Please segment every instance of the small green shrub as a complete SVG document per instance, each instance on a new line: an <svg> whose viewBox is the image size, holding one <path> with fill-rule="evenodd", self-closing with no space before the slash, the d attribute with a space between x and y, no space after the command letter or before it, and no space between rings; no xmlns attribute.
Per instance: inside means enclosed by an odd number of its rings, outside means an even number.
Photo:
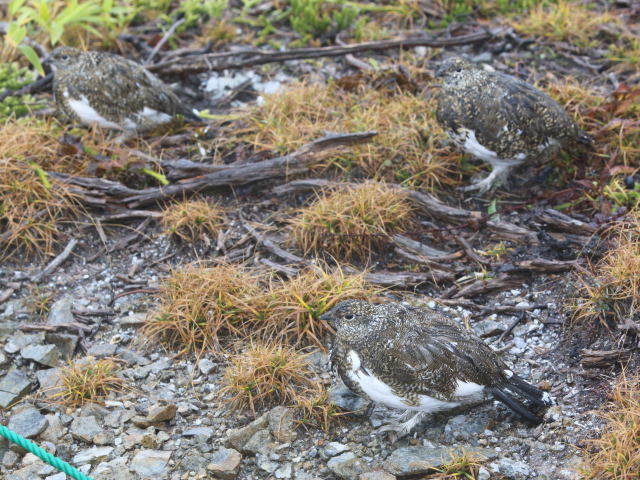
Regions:
<svg viewBox="0 0 640 480"><path fill-rule="evenodd" d="M15 64L5 64L0 66L0 94L6 90L16 90L33 81L33 74L25 68L21 68ZM20 117L26 115L29 111L29 104L35 100L29 95L17 96L9 96L0 102L0 121L5 121L9 116Z"/></svg>

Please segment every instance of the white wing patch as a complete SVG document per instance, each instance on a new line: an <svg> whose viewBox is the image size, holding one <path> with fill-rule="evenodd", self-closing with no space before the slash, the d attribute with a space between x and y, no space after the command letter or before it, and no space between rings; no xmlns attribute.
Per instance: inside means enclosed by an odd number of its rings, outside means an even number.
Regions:
<svg viewBox="0 0 640 480"><path fill-rule="evenodd" d="M476 395L482 392L486 388L482 385L477 384L473 382L467 382L460 380L456 380L458 386L457 387L454 393L454 396L459 397L463 397Z"/></svg>
<svg viewBox="0 0 640 480"><path fill-rule="evenodd" d="M459 406L460 402L445 402L426 395L420 395L420 405L408 405L404 398L395 394L389 386L374 375L365 373L361 368L361 360L358 354L354 350L350 350L348 354L351 364L351 368L348 373L352 380L357 383L360 387L373 401L385 404L390 407L399 409L429 412L434 412L453 408Z"/></svg>
<svg viewBox="0 0 640 480"><path fill-rule="evenodd" d="M474 131L467 129L462 129L466 136L463 147L468 153L478 158L487 162L492 162L498 160L496 152L492 151L481 145L477 139Z"/></svg>
<svg viewBox="0 0 640 480"><path fill-rule="evenodd" d="M160 124L169 122L172 118L172 116L166 113L158 111L154 109L148 107L144 107L143 111L139 115L152 123Z"/></svg>
<svg viewBox="0 0 640 480"><path fill-rule="evenodd" d="M97 112L90 104L86 96L82 96L80 100L72 99L68 100L69 105L79 118L82 123L89 125L96 124L101 127L122 130L122 127L116 123L106 119ZM68 97L68 92L64 92L65 97Z"/></svg>

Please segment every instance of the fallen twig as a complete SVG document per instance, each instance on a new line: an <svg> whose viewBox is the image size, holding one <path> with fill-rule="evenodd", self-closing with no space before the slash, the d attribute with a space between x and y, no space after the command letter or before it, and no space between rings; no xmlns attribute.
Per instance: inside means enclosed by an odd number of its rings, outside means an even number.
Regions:
<svg viewBox="0 0 640 480"><path fill-rule="evenodd" d="M481 42L496 36L503 32L503 27L490 30L485 29L469 34L452 37L450 29L442 30L429 37L406 38L373 42L367 42L343 46L333 46L314 48L303 48L284 51L268 51L252 48L220 53L211 53L194 56L176 58L148 66L149 70L167 74L180 75L197 73L209 71L219 71L229 69L236 69L276 62L282 62L291 60L338 56L369 51L378 51L396 48L407 48L419 46L438 47L444 47Z"/></svg>
<svg viewBox="0 0 640 480"><path fill-rule="evenodd" d="M72 238L68 243L63 251L55 258L39 273L35 275L31 279L31 281L36 283L41 281L43 278L51 273L61 265L69 256L78 243L78 239Z"/></svg>
<svg viewBox="0 0 640 480"><path fill-rule="evenodd" d="M168 40L175 32L177 28L185 22L185 18L182 18L177 21L173 23L169 29L155 46L145 61L143 65L148 65L151 61L164 45Z"/></svg>
<svg viewBox="0 0 640 480"><path fill-rule="evenodd" d="M443 294L443 298L449 298L470 297L488 292L521 286L526 279L519 275L514 275L503 273L501 273L494 278L477 280L466 286L457 290L448 291Z"/></svg>
<svg viewBox="0 0 640 480"><path fill-rule="evenodd" d="M616 363L624 363L630 358L631 350L620 349L607 351L601 350L596 350L584 349L580 352L582 356L581 363L584 368L604 368L609 367Z"/></svg>
<svg viewBox="0 0 640 480"><path fill-rule="evenodd" d="M505 338L506 336L510 334L513 330L525 317L525 312L521 311L502 334L500 336L498 339L498 342L502 342Z"/></svg>

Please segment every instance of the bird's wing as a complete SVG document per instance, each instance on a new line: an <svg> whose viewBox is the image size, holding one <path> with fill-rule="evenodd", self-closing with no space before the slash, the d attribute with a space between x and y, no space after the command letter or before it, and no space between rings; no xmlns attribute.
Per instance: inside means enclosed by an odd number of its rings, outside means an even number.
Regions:
<svg viewBox="0 0 640 480"><path fill-rule="evenodd" d="M412 325L409 332L399 333L393 348L393 356L398 360L394 372L404 382L425 385L428 394L429 384L438 383L440 389L455 391L459 381L470 382L485 386L498 385L504 382L504 371L507 367L493 351L480 339L462 330L444 317L433 320L433 313L429 312L429 323Z"/></svg>

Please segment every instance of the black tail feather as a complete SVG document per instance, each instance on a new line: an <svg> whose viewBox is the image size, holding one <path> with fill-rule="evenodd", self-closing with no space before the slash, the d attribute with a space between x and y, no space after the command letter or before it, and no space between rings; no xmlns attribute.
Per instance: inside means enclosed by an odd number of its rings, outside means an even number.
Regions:
<svg viewBox="0 0 640 480"><path fill-rule="evenodd" d="M514 375L509 378L506 389L510 390L527 399L537 405L542 407L551 405L554 403L551 397L541 390L514 374Z"/></svg>
<svg viewBox="0 0 640 480"><path fill-rule="evenodd" d="M542 420L537 416L528 410L526 406L515 399L510 395L502 390L498 388L490 388L489 391L495 398L503 403L514 412L519 415L523 418L531 422L536 424L541 423Z"/></svg>

